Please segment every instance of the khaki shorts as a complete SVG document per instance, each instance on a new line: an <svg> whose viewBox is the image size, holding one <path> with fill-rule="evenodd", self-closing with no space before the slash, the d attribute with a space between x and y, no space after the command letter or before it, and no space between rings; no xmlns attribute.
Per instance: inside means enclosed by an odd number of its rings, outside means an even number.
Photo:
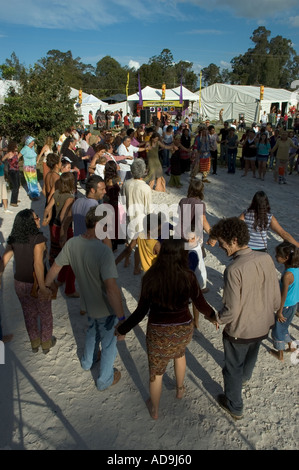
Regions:
<svg viewBox="0 0 299 470"><path fill-rule="evenodd" d="M7 194L7 187L6 183L5 178L4 176L0 176L0 200L2 201L4 199L8 199Z"/></svg>

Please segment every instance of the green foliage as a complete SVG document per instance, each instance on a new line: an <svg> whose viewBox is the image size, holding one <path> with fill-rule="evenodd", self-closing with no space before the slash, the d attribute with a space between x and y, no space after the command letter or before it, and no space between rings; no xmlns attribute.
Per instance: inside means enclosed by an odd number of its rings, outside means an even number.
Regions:
<svg viewBox="0 0 299 470"><path fill-rule="evenodd" d="M21 143L26 135L31 135L35 137L39 146L43 145L46 136L51 136L56 140L66 127L68 127L76 122L77 116L74 107L74 100L69 98L70 90L59 70L53 63L49 63L46 67L37 64L27 72L22 75L20 82L20 91L18 92L11 90L5 101L5 105L1 106L0 121L0 130L2 135L6 135Z"/></svg>

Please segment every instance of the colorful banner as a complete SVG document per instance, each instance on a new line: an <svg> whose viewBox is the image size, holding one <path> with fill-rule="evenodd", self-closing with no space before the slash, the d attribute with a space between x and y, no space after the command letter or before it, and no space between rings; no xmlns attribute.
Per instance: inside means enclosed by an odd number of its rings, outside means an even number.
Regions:
<svg viewBox="0 0 299 470"><path fill-rule="evenodd" d="M178 100L174 101L158 100L156 101L143 101L143 107L153 107L160 106L164 107L165 106L169 107L170 106L178 107L182 107L182 105Z"/></svg>

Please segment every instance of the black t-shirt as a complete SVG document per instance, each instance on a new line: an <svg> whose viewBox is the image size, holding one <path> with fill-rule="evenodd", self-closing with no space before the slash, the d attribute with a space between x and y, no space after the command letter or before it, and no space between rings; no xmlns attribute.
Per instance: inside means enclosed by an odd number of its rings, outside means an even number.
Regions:
<svg viewBox="0 0 299 470"><path fill-rule="evenodd" d="M228 135L229 129L230 128L222 128L219 133L220 133L221 137L221 141L224 140L226 140Z"/></svg>
<svg viewBox="0 0 299 470"><path fill-rule="evenodd" d="M33 277L34 267L34 249L35 245L42 243L47 241L46 237L40 232L36 235L32 235L30 238L28 243L18 243L12 244L12 248L14 253L15 266L15 270L14 279L18 281L29 283L33 283L34 281ZM46 250L44 253L44 259L46 256Z"/></svg>

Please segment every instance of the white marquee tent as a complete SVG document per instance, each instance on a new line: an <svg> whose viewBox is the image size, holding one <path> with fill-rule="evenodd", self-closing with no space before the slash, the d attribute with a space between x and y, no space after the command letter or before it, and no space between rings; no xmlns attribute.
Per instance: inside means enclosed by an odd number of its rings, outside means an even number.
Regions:
<svg viewBox="0 0 299 470"><path fill-rule="evenodd" d="M150 101L161 100L162 93L162 89L157 89L147 86L141 90L142 96L143 101ZM178 101L180 98L180 86L172 89L166 89L165 96L165 101ZM188 100L194 102L199 100L199 95L194 93L190 91L186 88L182 86L182 95L184 101ZM139 92L128 96L128 103L139 101Z"/></svg>
<svg viewBox="0 0 299 470"><path fill-rule="evenodd" d="M246 123L259 122L261 114L265 111L269 115L272 105L276 105L277 109L287 112L291 104L297 107L298 99L298 95L296 91L292 92L283 89L279 89L264 87L264 99L260 101L260 87L254 86L231 85L216 83L201 90L201 107L198 111L202 118L219 121L219 112L223 107L223 119L228 120L239 119L239 114L244 114Z"/></svg>

